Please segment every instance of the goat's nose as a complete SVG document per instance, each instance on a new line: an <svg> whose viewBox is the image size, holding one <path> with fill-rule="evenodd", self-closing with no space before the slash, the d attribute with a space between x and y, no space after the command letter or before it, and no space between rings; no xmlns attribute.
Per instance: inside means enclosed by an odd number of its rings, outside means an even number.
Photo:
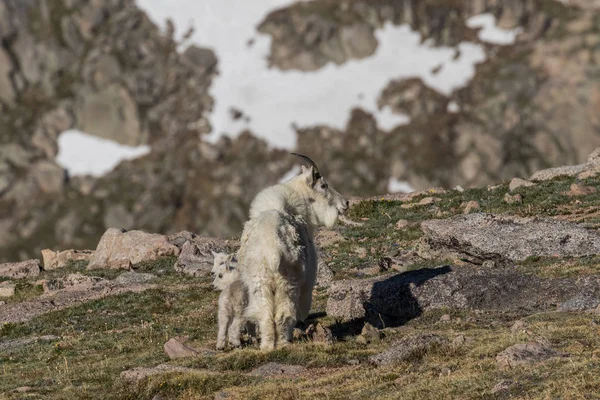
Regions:
<svg viewBox="0 0 600 400"><path fill-rule="evenodd" d="M349 206L349 201L347 200L345 200L345 207L348 208Z"/></svg>

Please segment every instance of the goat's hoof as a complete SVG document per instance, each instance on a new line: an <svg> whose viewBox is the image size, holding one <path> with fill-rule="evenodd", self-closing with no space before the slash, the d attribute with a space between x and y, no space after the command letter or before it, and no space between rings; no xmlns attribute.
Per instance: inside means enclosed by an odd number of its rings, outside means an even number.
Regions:
<svg viewBox="0 0 600 400"><path fill-rule="evenodd" d="M217 345L216 348L217 351L224 351L225 347L224 345Z"/></svg>

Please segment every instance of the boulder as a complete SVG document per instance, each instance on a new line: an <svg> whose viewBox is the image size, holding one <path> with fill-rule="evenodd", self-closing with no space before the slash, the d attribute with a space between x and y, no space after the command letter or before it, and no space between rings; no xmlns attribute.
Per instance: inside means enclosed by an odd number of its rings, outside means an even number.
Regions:
<svg viewBox="0 0 600 400"><path fill-rule="evenodd" d="M532 256L559 257L579 257L600 254L600 233L596 231L587 229L574 223L541 218L524 218L520 217L477 213L444 220L431 220L423 222L421 226L426 237L426 241L431 249L449 251L467 259L472 262L481 264L485 260L492 260L507 265L524 260Z"/></svg>
<svg viewBox="0 0 600 400"><path fill-rule="evenodd" d="M434 347L448 344L448 339L442 336L430 333L415 333L407 336L393 343L388 349L381 353L373 355L369 357L369 362L377 366L381 366L393 364L399 362L408 360L412 358L421 356L426 352Z"/></svg>
<svg viewBox="0 0 600 400"><path fill-rule="evenodd" d="M15 279L26 279L35 277L39 275L41 269L39 260L34 259L21 262L13 263L6 263L0 264L0 277Z"/></svg>
<svg viewBox="0 0 600 400"><path fill-rule="evenodd" d="M550 348L537 343L530 343L528 344L517 344L509 347L497 355L496 358L497 364L502 367L512 367L527 364L533 364L548 360L548 359L567 356L566 354L560 353Z"/></svg>
<svg viewBox="0 0 600 400"><path fill-rule="evenodd" d="M513 268L500 267L492 269L475 266L446 266L438 268L410 271L392 276L371 278L362 280L349 280L335 281L330 288L326 309L328 315L342 321L364 319L376 326L397 326L405 321L418 316L425 310L442 308L488 310L492 311L525 310L532 311L554 309L557 305L575 303L582 309L594 309L600 302L600 276L591 276L576 278L542 278L515 272ZM576 300L583 295L588 300L581 302Z"/></svg>
<svg viewBox="0 0 600 400"><path fill-rule="evenodd" d="M89 250L76 250L54 251L49 249L45 249L41 252L42 254L44 270L52 270L64 267L70 262L75 261L90 261L93 255L93 251Z"/></svg>
<svg viewBox="0 0 600 400"><path fill-rule="evenodd" d="M165 256L178 255L180 251L176 246L172 245L164 235L152 234L140 231L135 231L123 232L121 229L111 228L104 233L87 267L88 270L95 269L117 269L122 268L126 269L130 268L132 264L136 264L145 261L152 261Z"/></svg>
<svg viewBox="0 0 600 400"><path fill-rule="evenodd" d="M209 274L212 268L214 258L210 252L204 254L197 245L190 241L186 241L182 247L177 261L174 267L175 271L191 276L203 276Z"/></svg>

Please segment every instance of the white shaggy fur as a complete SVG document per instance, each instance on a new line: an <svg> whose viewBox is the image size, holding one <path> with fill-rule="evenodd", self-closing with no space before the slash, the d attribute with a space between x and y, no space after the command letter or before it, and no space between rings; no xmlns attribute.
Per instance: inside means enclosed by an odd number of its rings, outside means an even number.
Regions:
<svg viewBox="0 0 600 400"><path fill-rule="evenodd" d="M245 225L241 240L241 247L238 254L240 275L249 292L249 303L246 312L247 318L258 323L258 327L261 333L261 350L271 350L278 346L285 346L291 342L293 331L297 320L305 320L310 310L317 269L317 259L313 236L314 227L323 225L331 228L336 222L339 215L348 209L348 201L330 187L313 167L303 168L301 174L284 183L267 188L258 194L252 203L250 211L250 219Z"/></svg>
<svg viewBox="0 0 600 400"><path fill-rule="evenodd" d="M241 280L237 266L237 261L234 254L218 253L213 253L215 258L212 273L215 277L213 283L214 289L222 291L219 297L218 308L218 327L217 350L223 350L227 339L229 343L232 347L239 347L241 343L240 337L242 329L245 327L252 341L256 336L254 325L246 320L244 313L248 303L248 290Z"/></svg>
<svg viewBox="0 0 600 400"><path fill-rule="evenodd" d="M226 338L232 347L238 347L242 344L240 338L243 327L248 328L248 333L251 337L256 335L252 332L253 325L247 322L244 313L248 303L248 289L241 280L237 279L229 283L222 291L219 297L218 307L218 325L217 350L222 350L225 348Z"/></svg>

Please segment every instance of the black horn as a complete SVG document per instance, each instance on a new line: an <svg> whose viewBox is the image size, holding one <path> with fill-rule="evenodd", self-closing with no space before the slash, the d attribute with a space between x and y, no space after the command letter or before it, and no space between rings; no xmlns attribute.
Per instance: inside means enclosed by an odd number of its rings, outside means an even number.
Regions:
<svg viewBox="0 0 600 400"><path fill-rule="evenodd" d="M317 166L313 160L312 160L308 157L307 156L296 153L289 153L295 156L299 157L305 161L308 165L312 166L315 174L315 178L318 179L322 178L321 177L321 175Z"/></svg>

